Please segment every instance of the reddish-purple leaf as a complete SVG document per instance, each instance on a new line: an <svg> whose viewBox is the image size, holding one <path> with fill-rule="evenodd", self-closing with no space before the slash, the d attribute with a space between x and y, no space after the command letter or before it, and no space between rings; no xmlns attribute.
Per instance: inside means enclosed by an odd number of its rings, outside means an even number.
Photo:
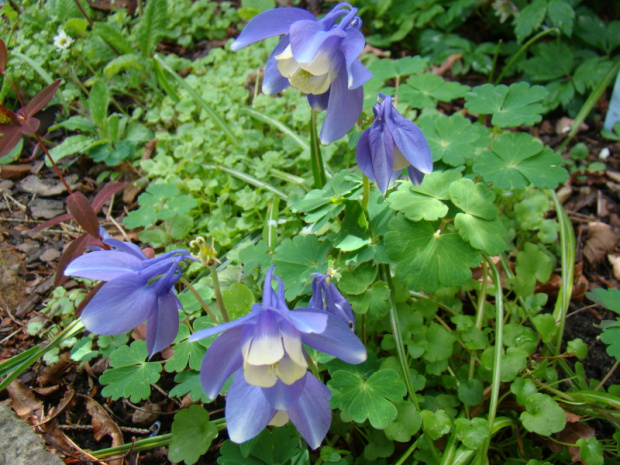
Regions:
<svg viewBox="0 0 620 465"><path fill-rule="evenodd" d="M18 112L25 116L27 118L32 116L42 109L47 105L54 95L58 89L62 81L63 80L57 80L39 92L26 107L22 108Z"/></svg>
<svg viewBox="0 0 620 465"><path fill-rule="evenodd" d="M115 183L110 183L104 186L97 194L94 198L92 202L92 207L95 212L98 212L102 208L104 204L110 197L124 188L124 183L120 182Z"/></svg>
<svg viewBox="0 0 620 465"><path fill-rule="evenodd" d="M21 121L20 132L24 134L35 134L39 128L40 122L37 118L29 117Z"/></svg>
<svg viewBox="0 0 620 465"><path fill-rule="evenodd" d="M82 254L86 247L88 241L91 236L87 232L70 243L60 257L56 269L56 273L54 283L55 287L64 283L70 278L64 275L64 271L68 265L73 259Z"/></svg>
<svg viewBox="0 0 620 465"><path fill-rule="evenodd" d="M8 53L7 48L5 43L1 38L0 40L0 74L4 75L5 73L6 65L8 57Z"/></svg>
<svg viewBox="0 0 620 465"><path fill-rule="evenodd" d="M99 223L96 214L87 198L80 192L76 191L67 197L67 205L69 211L84 230L94 237L99 237Z"/></svg>
<svg viewBox="0 0 620 465"><path fill-rule="evenodd" d="M12 149L16 146L21 139L23 135L19 132L13 132L9 133L5 133L0 139L0 158L10 153Z"/></svg>
<svg viewBox="0 0 620 465"><path fill-rule="evenodd" d="M67 214L62 214L56 217L46 221L36 226L33 230L34 233L38 232L42 230L60 223L64 221L72 219L73 215L70 213L65 213Z"/></svg>

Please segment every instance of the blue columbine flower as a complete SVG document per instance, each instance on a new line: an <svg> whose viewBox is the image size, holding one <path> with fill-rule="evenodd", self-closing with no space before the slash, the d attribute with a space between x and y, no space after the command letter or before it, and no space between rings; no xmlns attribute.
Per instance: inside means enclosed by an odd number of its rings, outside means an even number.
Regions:
<svg viewBox="0 0 620 465"><path fill-rule="evenodd" d="M309 303L309 307L321 309L327 311L340 319L348 325L351 330L355 330L355 317L351 305L342 295L331 281L331 276L319 273L315 273L312 285L312 296Z"/></svg>
<svg viewBox="0 0 620 465"><path fill-rule="evenodd" d="M147 321L146 338L149 357L168 346L177 335L179 323L178 310L182 308L173 288L182 273L179 263L193 259L187 250L178 249L153 258L148 258L139 247L131 243L106 238L102 242L109 246L110 250L98 249L74 259L65 270L64 275L107 281L99 290L83 310L81 318L86 329L97 334L114 335L125 333Z"/></svg>
<svg viewBox="0 0 620 465"><path fill-rule="evenodd" d="M328 110L320 135L321 142L327 144L345 135L353 126L361 113L363 100L362 85L373 76L358 60L366 42L361 32L361 20L356 15L357 9L346 3L340 3L322 19L318 20L308 11L298 8L278 8L264 12L253 18L246 26L231 48L237 50L257 41L270 37L284 34L268 59L263 84L263 92L274 95L286 88L289 84L307 94L308 100L313 109L317 111Z"/></svg>
<svg viewBox="0 0 620 465"><path fill-rule="evenodd" d="M371 126L361 136L357 146L356 154L358 166L367 177L375 181L379 189L384 195L389 187L396 179L402 169L408 167L410 178L413 183L420 184L424 175L432 172L433 164L430 148L422 131L412 122L404 118L392 105L392 97L382 94L378 94L378 98L383 100L377 102L373 108L375 119Z"/></svg>
<svg viewBox="0 0 620 465"><path fill-rule="evenodd" d="M306 354L303 344L337 357L349 363L360 363L366 359L366 350L361 342L345 322L321 308L302 308L290 311L285 301L283 284L280 278L273 274L273 266L266 275L262 303L253 305L249 314L234 321L200 331L189 337L193 341L223 332L210 346L203 360L200 377L203 388L208 397L215 399L227 378L234 374L234 379L226 399L226 419L229 436L233 442L244 442L256 436L268 425L281 425L290 419L312 448L317 448L330 427L331 411L329 404L329 390L307 372ZM272 287L272 278L278 283L278 293Z"/></svg>

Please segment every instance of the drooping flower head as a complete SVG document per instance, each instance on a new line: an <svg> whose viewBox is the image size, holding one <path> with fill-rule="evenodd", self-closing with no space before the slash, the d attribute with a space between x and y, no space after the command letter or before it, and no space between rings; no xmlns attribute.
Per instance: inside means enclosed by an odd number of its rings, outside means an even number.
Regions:
<svg viewBox="0 0 620 465"><path fill-rule="evenodd" d="M234 379L226 399L226 417L229 436L233 442L244 442L256 436L269 424L281 425L290 419L312 448L317 448L330 427L331 411L329 405L329 390L308 372L304 344L337 357L349 363L360 363L366 359L366 349L344 321L321 308L311 307L289 310L285 301L283 284L280 278L274 275L272 266L266 276L262 302L253 305L249 314L234 321L200 331L191 336L189 340L194 341L222 332L208 349L201 367L201 382L206 395L213 399L217 396L227 378L234 374ZM278 283L277 293L272 286L272 279Z"/></svg>
<svg viewBox="0 0 620 465"><path fill-rule="evenodd" d="M312 285L313 294L309 302L309 307L321 309L330 313L337 317L347 324L351 330L355 330L355 317L351 305L342 295L331 281L331 276L319 273L315 273Z"/></svg>
<svg viewBox="0 0 620 465"><path fill-rule="evenodd" d="M263 93L276 94L291 85L306 93L310 104L315 111L328 110L320 135L321 142L327 144L345 135L353 126L361 113L363 100L363 84L373 76L358 59L366 43L361 32L361 19L356 16L357 9L346 3L340 3L319 21L308 11L298 8L278 8L261 13L252 19L232 45L234 51L257 41L284 34L272 52L267 62L263 84Z"/></svg>
<svg viewBox="0 0 620 465"><path fill-rule="evenodd" d="M109 251L98 248L73 260L64 271L64 275L107 281L99 290L83 310L81 317L83 323L87 330L101 335L116 335L130 331L146 321L146 340L149 357L171 344L178 333L179 320L178 311L182 306L175 293L173 286L180 279L182 272L179 263L193 259L188 251L180 249L169 252L153 258L148 258L139 247L130 243L104 237L103 243L111 247Z"/></svg>
<svg viewBox="0 0 620 465"><path fill-rule="evenodd" d="M373 107L375 119L371 126L363 133L359 140L356 152L357 162L360 169L367 177L375 181L379 189L384 195L389 187L398 177L401 170L407 167L411 181L416 184L421 183L424 175L432 172L433 166L430 148L424 135L417 125L403 117L392 104L392 97L382 94L378 94L379 101Z"/></svg>

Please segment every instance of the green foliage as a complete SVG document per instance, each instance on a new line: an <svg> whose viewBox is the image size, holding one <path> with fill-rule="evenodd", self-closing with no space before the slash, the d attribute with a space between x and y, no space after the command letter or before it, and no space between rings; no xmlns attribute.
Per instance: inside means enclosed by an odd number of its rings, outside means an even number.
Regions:
<svg viewBox="0 0 620 465"><path fill-rule="evenodd" d="M521 422L526 430L545 436L549 436L562 430L566 423L566 417L564 412L560 406L548 395L540 393L535 393L526 398L524 404L526 411L520 415Z"/></svg>
<svg viewBox="0 0 620 465"><path fill-rule="evenodd" d="M150 57L154 51L157 44L165 34L167 22L167 4L166 0L150 0L147 4L140 22L137 29L137 38L140 45L142 56L146 57Z"/></svg>
<svg viewBox="0 0 620 465"><path fill-rule="evenodd" d="M142 341L135 341L129 346L122 346L112 352L110 364L112 368L105 371L100 378L100 382L106 386L102 392L103 396L110 397L114 400L124 397L130 399L131 402L137 402L149 398L151 391L150 384L155 384L159 379L162 368L160 364L146 361L147 355L146 343Z"/></svg>
<svg viewBox="0 0 620 465"><path fill-rule="evenodd" d="M197 405L191 405L189 408L181 410L174 416L174 420L172 424L172 436L168 453L168 457L171 461L176 462L183 461L186 465L191 465L197 462L200 457L208 450L213 440L217 437L218 431L216 426L209 422L209 414L204 408Z"/></svg>
<svg viewBox="0 0 620 465"><path fill-rule="evenodd" d="M302 449L297 438L293 437L287 428L276 428L272 432L267 429L250 441L240 444L235 444L230 441L225 441L221 451L221 455L217 460L218 464L225 465L239 464L248 465L292 465L304 463L308 463L308 451L305 447Z"/></svg>

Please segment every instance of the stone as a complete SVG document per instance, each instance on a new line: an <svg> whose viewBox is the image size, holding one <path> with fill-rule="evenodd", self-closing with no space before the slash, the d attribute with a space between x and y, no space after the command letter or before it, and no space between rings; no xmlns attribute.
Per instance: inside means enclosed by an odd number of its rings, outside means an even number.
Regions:
<svg viewBox="0 0 620 465"><path fill-rule="evenodd" d="M57 465L64 465L63 461L46 450L44 441L41 437L37 435L29 425L17 417L9 407L0 404L0 465L30 465L34 464Z"/></svg>

